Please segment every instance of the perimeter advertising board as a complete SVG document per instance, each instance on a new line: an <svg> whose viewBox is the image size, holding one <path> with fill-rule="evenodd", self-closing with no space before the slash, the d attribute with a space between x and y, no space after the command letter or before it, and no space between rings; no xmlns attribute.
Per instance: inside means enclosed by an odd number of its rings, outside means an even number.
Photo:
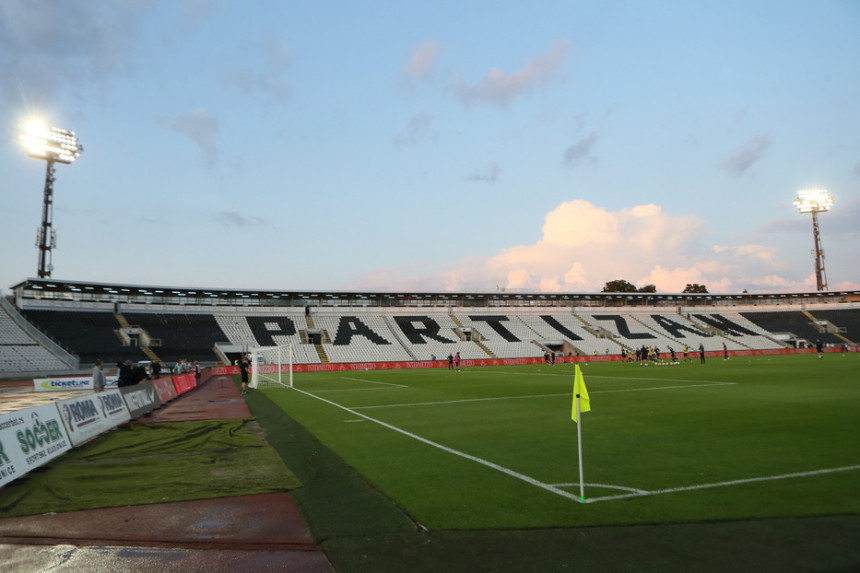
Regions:
<svg viewBox="0 0 860 573"><path fill-rule="evenodd" d="M111 390L56 402L56 407L60 414L62 423L73 445L76 446L120 424L130 420L130 414L119 390Z"/></svg>
<svg viewBox="0 0 860 573"><path fill-rule="evenodd" d="M188 374L175 375L172 377L174 386L178 395L180 395L195 388L196 386L196 375L193 373L186 373Z"/></svg>
<svg viewBox="0 0 860 573"><path fill-rule="evenodd" d="M121 388L119 388L128 409L131 418L136 418L153 410L161 406L161 400L153 382L147 382Z"/></svg>
<svg viewBox="0 0 860 573"><path fill-rule="evenodd" d="M177 397L177 393L171 377L163 377L153 380L153 384L159 396L160 401L162 405L166 404L170 401Z"/></svg>
<svg viewBox="0 0 860 573"><path fill-rule="evenodd" d="M71 448L70 441L62 425L58 411L53 403L13 412L0 415L0 486L17 478L59 456Z"/></svg>
<svg viewBox="0 0 860 573"><path fill-rule="evenodd" d="M84 390L93 390L92 376L79 376L77 377L66 377L50 378L34 379L34 388L36 392L53 391ZM117 388L117 375L106 376L106 388Z"/></svg>

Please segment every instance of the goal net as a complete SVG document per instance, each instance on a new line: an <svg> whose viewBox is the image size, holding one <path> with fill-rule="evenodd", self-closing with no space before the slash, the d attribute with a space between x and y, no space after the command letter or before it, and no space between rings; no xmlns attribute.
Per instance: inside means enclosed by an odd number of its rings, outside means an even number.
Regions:
<svg viewBox="0 0 860 573"><path fill-rule="evenodd" d="M292 388L293 384L293 361L292 344L286 345L254 348L250 349L251 360L250 367L250 377L249 386L254 389L261 388L271 388L275 387Z"/></svg>

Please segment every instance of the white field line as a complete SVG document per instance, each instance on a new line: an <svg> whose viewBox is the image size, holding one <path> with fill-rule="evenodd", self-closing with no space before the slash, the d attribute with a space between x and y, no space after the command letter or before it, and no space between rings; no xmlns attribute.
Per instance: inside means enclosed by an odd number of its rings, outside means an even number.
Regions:
<svg viewBox="0 0 860 573"><path fill-rule="evenodd" d="M404 388L409 388L405 385L403 385L356 378L348 377L338 377L337 380L349 380L372 384L382 385L387 387ZM314 390L316 392L337 392L354 391L377 390L387 389L385 388L331 388L327 389Z"/></svg>
<svg viewBox="0 0 860 573"><path fill-rule="evenodd" d="M589 374L585 379L590 379L595 378L599 379L620 380L633 380L638 381L645 380L667 382L694 382L698 383L727 384L723 381L695 379L656 378L652 377L626 376L610 376ZM570 372L564 373L549 373L529 372L528 376L561 377L568 377L573 378L574 374ZM522 372L515 372L487 370L481 372L503 375L522 375Z"/></svg>
<svg viewBox="0 0 860 573"><path fill-rule="evenodd" d="M852 471L860 470L860 465L848 466L777 475L743 479L681 487L650 491L642 490L634 491L634 493L615 495L586 499L586 503L592 503L602 501L641 497L713 488L768 481L806 477L839 472ZM578 484L562 484L565 485L580 485ZM610 486L600 486L603 487L612 487Z"/></svg>
<svg viewBox="0 0 860 573"><path fill-rule="evenodd" d="M451 454L470 460L540 488L563 497L576 501L580 501L579 496L514 471L494 463L443 445L366 415L331 401L302 390L293 388L296 391L341 409L354 415L382 426L416 440Z"/></svg>
<svg viewBox="0 0 860 573"><path fill-rule="evenodd" d="M571 396L571 392L560 393L516 396L496 397L467 399L444 401L413 403L389 404L365 406L355 406L354 409L365 409L439 405L487 401L540 398L566 396ZM710 383L692 385L649 388L640 388L609 390L590 390L589 395L608 393L631 392L684 389L691 388L724 385L734 385L737 383L725 382L708 382Z"/></svg>
<svg viewBox="0 0 860 573"><path fill-rule="evenodd" d="M585 482L583 486L590 487L596 487L608 489L617 489L632 492L643 495L647 495L649 491L635 488L615 485L594 483ZM550 484L556 487L579 487L580 483L576 482L577 483L572 483Z"/></svg>

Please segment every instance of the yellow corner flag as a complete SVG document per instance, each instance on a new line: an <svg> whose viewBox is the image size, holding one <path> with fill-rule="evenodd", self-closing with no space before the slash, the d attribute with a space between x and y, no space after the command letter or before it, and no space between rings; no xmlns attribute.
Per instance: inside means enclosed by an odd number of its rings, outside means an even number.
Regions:
<svg viewBox="0 0 860 573"><path fill-rule="evenodd" d="M578 423L576 399L578 395L580 399L580 412L586 412L590 411L590 400L581 370L579 364L575 364L575 378L573 390L572 419L573 420Z"/></svg>

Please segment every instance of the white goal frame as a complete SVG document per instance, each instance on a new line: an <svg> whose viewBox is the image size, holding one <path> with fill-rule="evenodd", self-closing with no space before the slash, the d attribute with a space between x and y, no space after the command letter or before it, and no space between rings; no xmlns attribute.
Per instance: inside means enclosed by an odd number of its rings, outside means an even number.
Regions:
<svg viewBox="0 0 860 573"><path fill-rule="evenodd" d="M293 388L293 349L292 344L275 346L250 348L250 375L249 387L255 389L262 387L267 388L276 387Z"/></svg>

